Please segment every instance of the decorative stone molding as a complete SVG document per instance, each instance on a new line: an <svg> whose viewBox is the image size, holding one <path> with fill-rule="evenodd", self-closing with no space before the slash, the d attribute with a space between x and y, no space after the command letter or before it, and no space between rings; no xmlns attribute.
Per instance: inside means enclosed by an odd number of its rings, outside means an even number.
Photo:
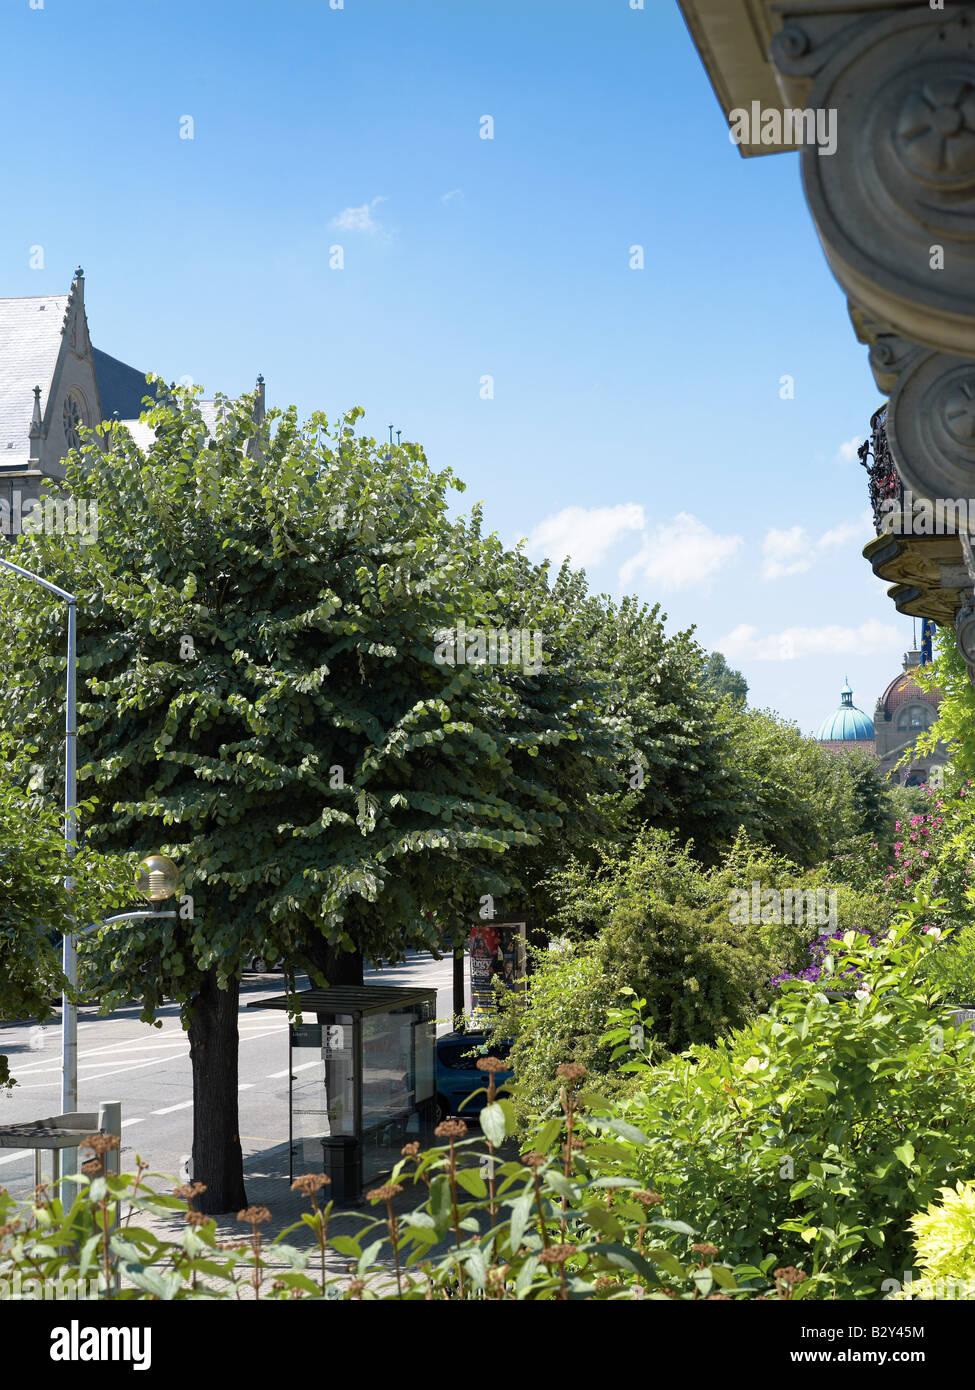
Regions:
<svg viewBox="0 0 975 1390"><path fill-rule="evenodd" d="M784 78L811 80L809 106L837 112L838 136L835 154L824 155L814 146L806 146L801 155L806 196L830 265L855 304L905 338L929 348L975 358L975 13L970 6L953 6L941 12L917 5L888 13L813 15L789 18L773 39L770 57Z"/></svg>
<svg viewBox="0 0 975 1390"><path fill-rule="evenodd" d="M975 359L934 352L910 355L906 369L898 376L887 413L887 428L889 445L902 481L917 494L933 501L936 518L944 518L940 500L964 498L975 502Z"/></svg>

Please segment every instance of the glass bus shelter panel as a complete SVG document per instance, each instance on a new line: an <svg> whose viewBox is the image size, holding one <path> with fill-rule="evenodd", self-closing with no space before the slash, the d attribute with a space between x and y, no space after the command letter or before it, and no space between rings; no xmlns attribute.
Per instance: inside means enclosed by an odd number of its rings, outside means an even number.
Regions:
<svg viewBox="0 0 975 1390"><path fill-rule="evenodd" d="M413 1138L420 1138L419 1118L415 1112L415 1092L416 1088L414 1048L415 1026L420 1012L415 1006L403 1009L364 1017L362 1043L362 1176L364 1181L391 1168L399 1158L402 1146Z"/></svg>
<svg viewBox="0 0 975 1390"><path fill-rule="evenodd" d="M319 1171L322 1161L322 1139L332 1135L355 1134L353 1023L351 1016L337 1016L335 1022L327 1025L300 1024L291 1029L291 1071L292 1075L291 1108L293 1155L303 1164L312 1165L312 1171Z"/></svg>

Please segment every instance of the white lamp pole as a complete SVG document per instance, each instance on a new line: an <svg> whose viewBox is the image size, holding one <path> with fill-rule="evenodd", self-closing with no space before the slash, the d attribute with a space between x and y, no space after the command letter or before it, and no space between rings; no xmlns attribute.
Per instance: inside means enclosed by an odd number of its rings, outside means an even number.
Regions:
<svg viewBox="0 0 975 1390"><path fill-rule="evenodd" d="M77 601L75 596L35 574L0 556L0 566L38 584L67 603L67 646L64 799L64 836L69 857L75 852L77 843L76 792L77 749L76 706L76 636ZM77 1110L77 1010L66 989L62 996L62 1113L68 1113ZM63 935L62 966L69 988L73 988L77 982L76 932L69 931ZM73 886L69 877L65 887Z"/></svg>

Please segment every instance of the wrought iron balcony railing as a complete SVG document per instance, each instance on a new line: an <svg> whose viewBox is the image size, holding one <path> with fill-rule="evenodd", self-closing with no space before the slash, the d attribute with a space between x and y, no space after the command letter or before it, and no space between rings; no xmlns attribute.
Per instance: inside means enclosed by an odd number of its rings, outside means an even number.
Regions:
<svg viewBox="0 0 975 1390"><path fill-rule="evenodd" d="M867 470L870 501L873 514L875 529L878 535L889 529L889 522L885 527L884 520L890 513L889 504L885 510L883 505L895 499L900 505L904 498L903 484L897 472L888 444L886 430L886 405L875 412L871 419L871 435L858 450L860 461Z"/></svg>

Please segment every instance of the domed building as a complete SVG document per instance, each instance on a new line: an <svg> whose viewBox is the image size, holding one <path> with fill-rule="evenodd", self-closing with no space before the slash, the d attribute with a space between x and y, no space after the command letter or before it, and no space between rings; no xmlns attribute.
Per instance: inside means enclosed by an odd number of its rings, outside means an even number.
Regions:
<svg viewBox="0 0 975 1390"><path fill-rule="evenodd" d="M871 755L875 754L875 730L870 718L853 704L853 691L846 682L841 691L841 704L821 724L815 736L816 740L826 745L831 751L843 753L859 750Z"/></svg>
<svg viewBox="0 0 975 1390"><path fill-rule="evenodd" d="M922 662L919 649L905 653L902 671L889 685L876 704L873 721L853 704L853 693L848 683L841 689L841 704L822 723L814 737L831 751L843 754L858 750L877 758L883 772L891 781L907 785L920 785L928 782L948 760L947 750L939 743L933 753L913 757L902 766L897 766L920 734L934 722L943 697L940 691L923 691L914 677Z"/></svg>
<svg viewBox="0 0 975 1390"><path fill-rule="evenodd" d="M920 733L934 723L943 695L941 691L925 691L915 682L915 675L921 664L921 654L917 649L905 653L902 673L891 682L876 704L874 719L876 738L876 754L884 772L895 782L911 785L920 785L929 781L933 772L944 767L948 759L947 749L939 743L934 752L915 757L901 767L896 767L905 752L915 741Z"/></svg>

